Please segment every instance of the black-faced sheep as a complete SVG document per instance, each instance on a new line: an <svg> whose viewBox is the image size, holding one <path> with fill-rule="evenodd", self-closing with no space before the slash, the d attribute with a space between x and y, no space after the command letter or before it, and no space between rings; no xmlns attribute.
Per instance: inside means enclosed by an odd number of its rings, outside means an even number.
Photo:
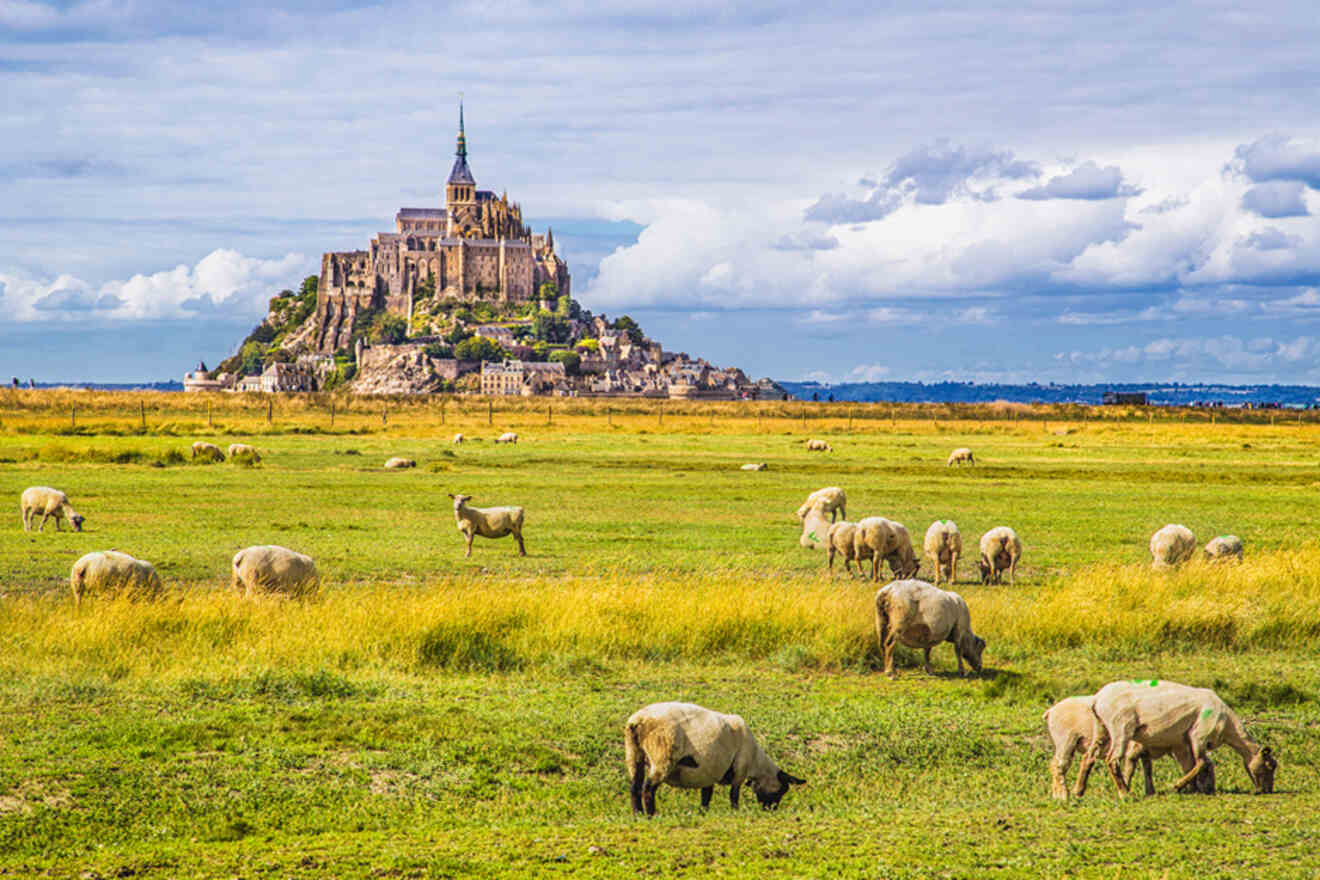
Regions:
<svg viewBox="0 0 1320 880"><path fill-rule="evenodd" d="M1022 544L1014 530L1006 526L1000 526L990 530L983 535L979 542L980 556L978 564L982 584L1001 583L1003 571L1008 570L1011 585L1015 585L1016 566L1022 555Z"/></svg>
<svg viewBox="0 0 1320 880"><path fill-rule="evenodd" d="M230 445L227 450L227 453L231 463L245 463L256 464L261 461L261 456L254 447L248 444L242 444L236 443Z"/></svg>
<svg viewBox="0 0 1320 880"><path fill-rule="evenodd" d="M880 589L875 597L876 613L875 624L879 645L884 655L885 674L892 678L897 676L892 656L897 644L923 649L925 672L935 674L929 660L932 647L946 641L954 645L959 676L964 674L963 661L967 661L976 672L981 672L985 641L973 633L970 624L970 612L962 596L918 580L897 580Z"/></svg>
<svg viewBox="0 0 1320 880"><path fill-rule="evenodd" d="M962 464L974 465L975 463L972 451L966 447L953 450L947 459L946 466L950 467L955 464L964 465Z"/></svg>
<svg viewBox="0 0 1320 880"><path fill-rule="evenodd" d="M1242 540L1234 535L1224 535L1215 538L1208 542L1204 549L1205 558L1210 562L1242 561L1244 550Z"/></svg>
<svg viewBox="0 0 1320 880"><path fill-rule="evenodd" d="M61 526L63 519L68 518L73 531L81 531L84 518L73 509L66 494L59 490L48 487L37 486L26 489L21 496L21 511L24 530L29 532L37 515L42 515L38 530L43 531L47 519L53 517L57 531L63 531Z"/></svg>
<svg viewBox="0 0 1320 880"><path fill-rule="evenodd" d="M854 558L860 560L871 559L871 579L878 582L882 564L887 562L895 578L910 578L918 574L919 564L913 548L910 535L902 524L882 517L868 517L858 521L854 538Z"/></svg>
<svg viewBox="0 0 1320 880"><path fill-rule="evenodd" d="M191 446L191 457L195 460L200 456L205 460L223 462L225 458L224 454L216 444L204 441L195 441Z"/></svg>
<svg viewBox="0 0 1320 880"><path fill-rule="evenodd" d="M383 467L387 469L402 469L415 468L416 464L415 460L408 458L394 457L387 460Z"/></svg>
<svg viewBox="0 0 1320 880"><path fill-rule="evenodd" d="M808 439L806 442L806 449L809 451L815 451L834 452L832 446L826 441L818 439Z"/></svg>

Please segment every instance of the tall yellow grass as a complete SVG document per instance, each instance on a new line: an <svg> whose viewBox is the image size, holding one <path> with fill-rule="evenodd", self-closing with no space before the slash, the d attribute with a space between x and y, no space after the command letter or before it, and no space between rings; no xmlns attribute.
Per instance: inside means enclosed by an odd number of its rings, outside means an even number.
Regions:
<svg viewBox="0 0 1320 880"><path fill-rule="evenodd" d="M333 586L314 602L246 601L230 592L191 588L154 603L102 598L75 609L65 596L11 597L0 603L0 674L13 678L139 678L159 680L243 677L273 670L413 673L436 669L495 671L549 664L590 664L618 660L753 661L798 667L853 668L876 665L872 584L842 578L796 577L725 570L697 576L630 575L490 582L472 577L419 585ZM1212 566L1197 561L1176 572L1160 573L1133 565L1088 568L1059 582L1033 587L958 587L971 606L974 629L989 641L987 660L1010 645L1029 650L1082 647L1126 653L1184 648L1313 647L1320 643L1320 547L1262 555L1238 565Z"/></svg>

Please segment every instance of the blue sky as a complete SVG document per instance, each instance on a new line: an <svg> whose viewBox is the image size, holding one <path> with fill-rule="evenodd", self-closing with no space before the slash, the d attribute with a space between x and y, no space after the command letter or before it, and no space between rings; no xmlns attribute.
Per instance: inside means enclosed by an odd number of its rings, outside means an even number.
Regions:
<svg viewBox="0 0 1320 880"><path fill-rule="evenodd" d="M230 352L275 292L317 269L321 251L363 247L401 205L440 205L453 150L456 94L465 93L471 166L480 186L510 193L538 229L550 224L573 270L576 296L593 311L632 315L667 346L778 378L1040 381L1170 380L1320 382L1320 54L1320 17L1309 2L1078 2L830 4L638 1L615 4L266 2L200 6L152 2L0 0L0 309L0 373L51 381L165 379Z"/></svg>

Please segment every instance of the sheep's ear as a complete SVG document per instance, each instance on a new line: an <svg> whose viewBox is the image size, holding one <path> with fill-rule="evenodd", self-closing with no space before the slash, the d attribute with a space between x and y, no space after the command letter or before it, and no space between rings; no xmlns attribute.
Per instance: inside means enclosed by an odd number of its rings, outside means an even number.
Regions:
<svg viewBox="0 0 1320 880"><path fill-rule="evenodd" d="M448 495L451 499L455 499L457 497L452 493L447 493Z"/></svg>
<svg viewBox="0 0 1320 880"><path fill-rule="evenodd" d="M778 780L781 784L786 786L790 784L801 785L806 784L806 780L788 774L781 770L778 773Z"/></svg>

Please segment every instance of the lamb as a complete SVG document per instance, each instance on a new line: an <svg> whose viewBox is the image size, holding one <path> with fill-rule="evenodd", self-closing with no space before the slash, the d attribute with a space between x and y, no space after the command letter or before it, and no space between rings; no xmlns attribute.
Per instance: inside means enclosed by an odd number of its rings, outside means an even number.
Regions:
<svg viewBox="0 0 1320 880"><path fill-rule="evenodd" d="M1155 532L1151 538L1149 547L1153 558L1152 568L1159 569L1172 567L1190 559L1196 548L1196 538L1191 530L1179 524L1168 524Z"/></svg>
<svg viewBox="0 0 1320 880"><path fill-rule="evenodd" d="M806 442L806 449L809 451L819 451L834 452L832 446L826 441L818 439L808 439Z"/></svg>
<svg viewBox="0 0 1320 880"><path fill-rule="evenodd" d="M1010 585L1015 585L1016 566L1022 554L1022 544L1014 530L1006 526L999 526L987 531L980 540L979 546L980 552L979 567L981 584L1002 583L1001 571L1008 570L1010 577Z"/></svg>
<svg viewBox="0 0 1320 880"><path fill-rule="evenodd" d="M938 520L931 524L924 536L923 547L925 555L931 558L934 568L934 584L938 586L942 572L951 583L956 583L957 564L962 552L962 543L960 531L952 520Z"/></svg>
<svg viewBox="0 0 1320 880"><path fill-rule="evenodd" d="M221 462L225 460L224 454L216 444L204 441L195 441L191 447L192 459L196 459L199 455L208 460Z"/></svg>
<svg viewBox="0 0 1320 880"><path fill-rule="evenodd" d="M800 540L800 546L810 549L815 549L825 544L831 521L826 516L822 505L813 505L803 519Z"/></svg>
<svg viewBox="0 0 1320 880"><path fill-rule="evenodd" d="M392 457L385 462L384 467L387 469L400 469L415 468L416 464L415 460L408 458L396 457Z"/></svg>
<svg viewBox="0 0 1320 880"><path fill-rule="evenodd" d="M152 564L115 550L88 553L77 560L71 569L70 586L76 606L80 604L82 596L101 591L122 591L129 595L153 596L159 594L162 588L161 580Z"/></svg>
<svg viewBox="0 0 1320 880"><path fill-rule="evenodd" d="M656 815L655 792L663 782L679 788L700 788L702 810L708 808L716 783L730 786L730 807L738 809L741 786L749 783L763 809L775 809L791 785L802 785L806 782L779 769L760 747L741 716L716 712L691 703L667 702L648 705L631 714L625 726L625 763L631 782L631 801L634 814Z"/></svg>
<svg viewBox="0 0 1320 880"><path fill-rule="evenodd" d="M518 435L514 432L506 432L495 438L494 442L498 444L506 443L511 444L516 444L518 441Z"/></svg>
<svg viewBox="0 0 1320 880"><path fill-rule="evenodd" d="M1067 801L1066 775L1074 754L1080 750L1084 755L1073 795L1083 797L1092 764L1085 759L1090 743L1097 730L1102 737L1108 736L1102 725L1098 725L1093 711L1094 697L1089 695L1064 698L1045 711L1044 716L1055 750L1050 766L1053 798ZM1128 748L1128 760L1140 758L1143 766L1147 796L1155 794L1152 775L1152 761L1171 753L1185 772L1195 764L1189 747L1182 743L1171 749L1147 749L1133 741ZM1195 791L1205 794L1215 794L1215 775L1213 763L1207 757L1207 765L1195 779Z"/></svg>
<svg viewBox="0 0 1320 880"><path fill-rule="evenodd" d="M467 502L473 496L452 494L448 495L454 500L454 511L458 530L463 533L466 539L466 547L465 558L470 557L474 537L479 534L487 538L499 538L512 534L517 542L520 556L526 556L522 532L524 517L524 508L520 506L482 508L468 507Z"/></svg>
<svg viewBox="0 0 1320 880"><path fill-rule="evenodd" d="M1234 535L1223 535L1215 538L1208 542L1204 549L1205 558L1210 562L1241 561L1243 556L1243 545L1241 539Z"/></svg>
<svg viewBox="0 0 1320 880"><path fill-rule="evenodd" d="M963 464L974 465L975 463L972 451L967 447L954 449L950 454L946 463L946 467L950 467L956 464L961 465Z"/></svg>
<svg viewBox="0 0 1320 880"><path fill-rule="evenodd" d="M1236 714L1210 689L1196 688L1173 682L1150 679L1112 682L1101 689L1094 697L1093 712L1109 738L1106 762L1122 797L1129 792L1127 781L1131 774L1131 758L1127 747L1135 741L1150 751L1190 746L1194 765L1173 786L1175 791L1183 790L1197 778L1207 764L1208 752L1222 744L1227 744L1239 753L1257 793L1272 794L1277 763L1269 747L1263 748L1250 737ZM1089 746L1086 760L1093 763L1098 755L1102 737L1096 735Z"/></svg>
<svg viewBox="0 0 1320 880"><path fill-rule="evenodd" d="M227 452L229 459L233 462L237 460L242 460L255 464L261 462L261 457L255 448L247 444L234 443L229 446Z"/></svg>
<svg viewBox="0 0 1320 880"><path fill-rule="evenodd" d="M455 434L452 440L452 445L457 445L462 444L465 440L464 436L461 432Z"/></svg>
<svg viewBox="0 0 1320 880"><path fill-rule="evenodd" d="M745 471L763 471L767 469L767 463L762 462L758 463L747 463L740 466L740 470Z"/></svg>
<svg viewBox="0 0 1320 880"><path fill-rule="evenodd" d="M27 488L21 495L21 513L25 532L30 530L35 518L39 513L42 517L37 531L44 531L44 526L48 518L54 517L56 531L62 531L62 521L67 517L74 532L81 532L84 518L73 509L65 492L49 487L36 486Z"/></svg>
<svg viewBox="0 0 1320 880"><path fill-rule="evenodd" d="M877 592L875 624L879 645L884 654L885 674L891 678L897 678L893 656L895 644L901 643L910 648L921 648L924 652L924 667L927 674L934 674L930 661L930 650L946 640L954 645L959 676L964 675L963 660L967 661L976 673L980 673L985 640L975 635L970 627L970 613L966 602L956 593L946 591L920 580L908 579L891 582Z"/></svg>
<svg viewBox="0 0 1320 880"><path fill-rule="evenodd" d="M314 593L319 585L319 576L312 557L278 545L262 545L249 547L239 551L232 559L232 587L236 590L243 588L245 597L251 598L255 592L279 593L297 597Z"/></svg>
<svg viewBox="0 0 1320 880"><path fill-rule="evenodd" d="M846 494L841 487L833 486L819 489L814 491L808 495L806 500L798 509L796 513L799 520L804 520L807 514L812 507L818 504L822 505L824 513L829 513L831 522L837 519L846 519Z"/></svg>
<svg viewBox="0 0 1320 880"><path fill-rule="evenodd" d="M861 567L862 560L856 556L860 546L863 550L865 545L858 545L855 540L857 524L841 520L830 525L827 533L826 542L828 553L827 568L832 571L832 565L836 554L842 554L846 571L850 572L850 561L856 561L858 566L858 574L864 574Z"/></svg>
<svg viewBox="0 0 1320 880"><path fill-rule="evenodd" d="M878 582L882 564L887 561L895 578L911 578L918 573L919 563L914 552L909 533L902 524L882 517L867 517L857 522L857 530L854 534L854 559L871 559L871 579Z"/></svg>

